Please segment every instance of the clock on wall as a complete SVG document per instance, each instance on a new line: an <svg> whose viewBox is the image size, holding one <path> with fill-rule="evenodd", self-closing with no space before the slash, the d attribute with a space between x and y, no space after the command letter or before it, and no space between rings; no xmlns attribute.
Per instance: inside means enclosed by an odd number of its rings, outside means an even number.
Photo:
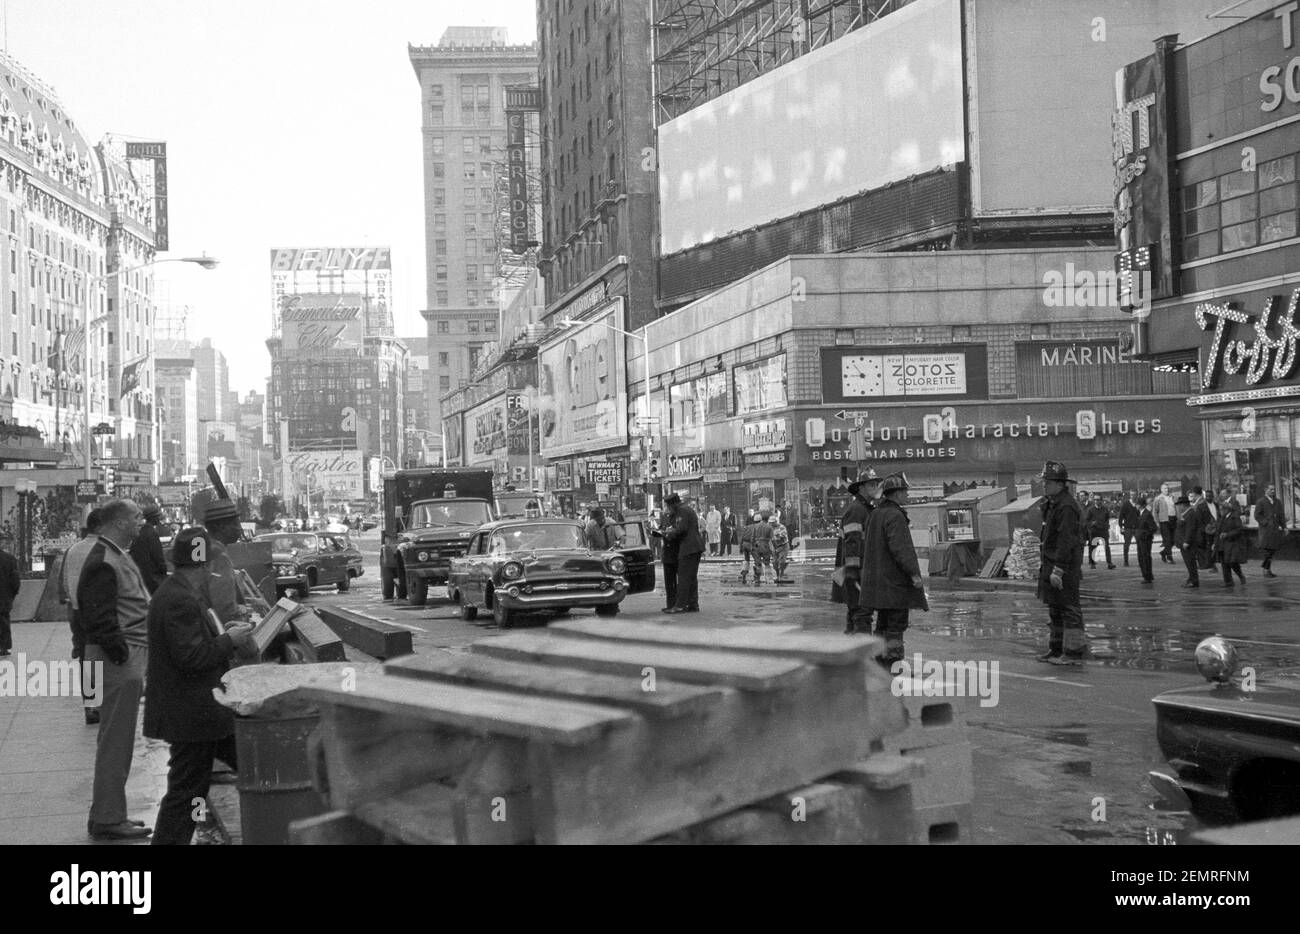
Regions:
<svg viewBox="0 0 1300 934"><path fill-rule="evenodd" d="M862 397L883 395L883 361L879 355L846 355L841 358L841 389L844 397Z"/></svg>

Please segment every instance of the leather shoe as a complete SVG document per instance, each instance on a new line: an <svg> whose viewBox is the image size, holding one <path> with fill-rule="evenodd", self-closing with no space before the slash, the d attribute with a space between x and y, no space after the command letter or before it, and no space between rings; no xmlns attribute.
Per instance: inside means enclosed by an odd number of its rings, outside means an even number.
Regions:
<svg viewBox="0 0 1300 934"><path fill-rule="evenodd" d="M670 614L678 614L688 612L688 610L684 608L677 607L673 607L664 610L663 612Z"/></svg>
<svg viewBox="0 0 1300 934"><path fill-rule="evenodd" d="M1048 663L1057 666L1081 667L1085 664L1082 658L1061 655L1048 659Z"/></svg>
<svg viewBox="0 0 1300 934"><path fill-rule="evenodd" d="M661 613L670 613L674 611L675 607L666 607L661 609Z"/></svg>
<svg viewBox="0 0 1300 934"><path fill-rule="evenodd" d="M152 835L152 829L128 820L114 824L102 825L91 825L90 836L94 839L98 840L115 839L137 839Z"/></svg>
<svg viewBox="0 0 1300 934"><path fill-rule="evenodd" d="M1037 657L1039 661L1050 663L1054 663L1054 660L1060 658L1061 656L1059 652L1052 652L1050 651Z"/></svg>

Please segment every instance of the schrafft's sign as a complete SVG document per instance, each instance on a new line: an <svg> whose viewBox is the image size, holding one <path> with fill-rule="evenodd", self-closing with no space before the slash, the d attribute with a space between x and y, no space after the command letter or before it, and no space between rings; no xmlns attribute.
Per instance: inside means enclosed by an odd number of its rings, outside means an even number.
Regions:
<svg viewBox="0 0 1300 934"><path fill-rule="evenodd" d="M1296 372L1297 356L1297 340L1300 336L1296 315L1300 302L1300 288L1292 293L1289 304L1282 311L1280 297L1268 295L1259 319L1241 310L1232 302L1198 304L1193 311L1196 323L1203 331L1214 330L1210 345L1201 369L1201 389L1212 389L1221 377L1244 372L1246 384L1251 386L1272 381L1289 379ZM1233 337L1234 325L1252 326L1252 340ZM1277 336L1268 336L1271 329Z"/></svg>

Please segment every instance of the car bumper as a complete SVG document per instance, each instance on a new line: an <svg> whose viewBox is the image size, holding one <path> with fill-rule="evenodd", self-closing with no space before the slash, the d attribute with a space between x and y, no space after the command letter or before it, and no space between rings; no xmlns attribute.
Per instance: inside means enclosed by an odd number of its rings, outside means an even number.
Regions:
<svg viewBox="0 0 1300 934"><path fill-rule="evenodd" d="M536 610L613 605L620 603L628 593L627 583L621 580L599 590L549 591L529 594L513 585L494 591L494 599L510 610Z"/></svg>
<svg viewBox="0 0 1300 934"><path fill-rule="evenodd" d="M307 579L305 575L303 576L277 576L276 581L277 588L305 588L307 585Z"/></svg>
<svg viewBox="0 0 1300 934"><path fill-rule="evenodd" d="M408 565L405 570L406 576L442 583L446 583L449 573L449 565L433 566L428 565L412 567Z"/></svg>

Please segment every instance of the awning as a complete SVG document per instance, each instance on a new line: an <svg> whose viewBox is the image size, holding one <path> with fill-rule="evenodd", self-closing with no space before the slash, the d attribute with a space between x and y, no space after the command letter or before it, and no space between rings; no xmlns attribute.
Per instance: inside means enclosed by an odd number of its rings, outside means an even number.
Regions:
<svg viewBox="0 0 1300 934"><path fill-rule="evenodd" d="M71 455L59 449L42 446L23 446L0 443L0 463L28 462L47 463L57 464L65 460L71 460Z"/></svg>

